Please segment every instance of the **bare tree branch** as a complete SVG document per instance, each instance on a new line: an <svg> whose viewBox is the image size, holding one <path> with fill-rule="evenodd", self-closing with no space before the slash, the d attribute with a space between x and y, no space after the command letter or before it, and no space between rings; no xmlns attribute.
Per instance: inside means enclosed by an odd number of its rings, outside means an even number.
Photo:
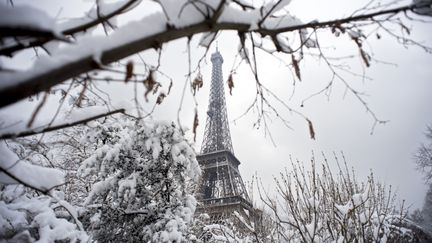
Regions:
<svg viewBox="0 0 432 243"><path fill-rule="evenodd" d="M22 137L30 136L57 130L75 126L81 124L87 123L87 122L118 113L125 113L125 109L118 109L116 110L94 116L84 119L69 123L65 123L63 124L45 128L40 130L41 129L32 130L16 133L11 133L0 135L0 139L8 139Z"/></svg>

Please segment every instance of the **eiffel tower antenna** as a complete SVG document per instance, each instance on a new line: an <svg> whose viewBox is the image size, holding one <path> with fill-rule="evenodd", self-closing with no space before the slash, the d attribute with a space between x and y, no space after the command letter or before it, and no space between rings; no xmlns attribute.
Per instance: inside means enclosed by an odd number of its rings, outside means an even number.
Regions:
<svg viewBox="0 0 432 243"><path fill-rule="evenodd" d="M199 204L197 211L198 214L204 212L210 215L211 221L215 223L233 216L234 211L241 213L245 219L254 220L256 210L254 210L242 179L238 167L241 163L234 155L229 127L228 120L222 74L222 67L223 59L216 44L216 51L211 55L212 67L212 75L209 102L205 129L203 141L201 149L201 154L197 156L198 161L203 171L197 197Z"/></svg>
<svg viewBox="0 0 432 243"><path fill-rule="evenodd" d="M227 150L234 154L232 145L230 132L229 128L224 89L222 70L223 58L216 46L216 52L211 55L212 67L212 76L208 109L203 143L201 149L201 154L203 154L218 151Z"/></svg>

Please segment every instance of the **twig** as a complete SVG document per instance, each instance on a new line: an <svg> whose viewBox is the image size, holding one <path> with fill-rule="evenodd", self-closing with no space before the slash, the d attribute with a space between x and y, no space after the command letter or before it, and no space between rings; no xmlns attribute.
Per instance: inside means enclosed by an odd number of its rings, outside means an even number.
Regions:
<svg viewBox="0 0 432 243"><path fill-rule="evenodd" d="M0 136L0 139L8 139L28 136L35 135L52 131L66 128L81 124L87 123L87 122L118 113L125 113L125 109L117 109L119 110L109 111L111 112L101 114L84 119L70 123L66 123L59 125L54 126L45 128L41 130L32 130L16 133L14 133L4 134Z"/></svg>
<svg viewBox="0 0 432 243"><path fill-rule="evenodd" d="M42 108L46 101L49 93L49 91L46 91L44 95L42 100L38 105L34 111L31 117L31 118L28 123L27 126L29 128L31 127L35 119L41 108Z"/></svg>

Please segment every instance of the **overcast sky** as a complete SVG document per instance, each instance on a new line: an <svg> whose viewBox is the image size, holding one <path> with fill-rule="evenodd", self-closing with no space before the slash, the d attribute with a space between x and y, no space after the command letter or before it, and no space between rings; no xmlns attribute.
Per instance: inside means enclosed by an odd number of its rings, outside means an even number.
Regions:
<svg viewBox="0 0 432 243"><path fill-rule="evenodd" d="M333 154L343 151L349 166L353 167L359 180L365 180L371 169L379 181L392 185L396 189L400 199L404 199L415 207L421 207L426 187L422 181L421 174L416 171L412 156L418 146L424 139L425 126L432 123L431 101L432 82L431 55L416 47L406 48L382 32L382 38L378 40L371 35L366 49L373 52L373 57L390 64L372 62L371 67L366 70L367 79L346 75L346 80L359 90L368 94L365 98L369 106L380 119L390 121L386 124L377 126L371 136L372 117L352 94L346 91L341 82L336 82L329 97L320 95L306 102L304 107L300 107L301 101L324 87L330 80L332 74L323 62L308 57L300 63L302 82L297 82L293 97L293 76L289 68L278 59L258 51L258 66L260 79L283 100L293 108L301 112L312 120L316 133L316 140L310 139L307 124L301 117L290 114L274 101L275 106L290 123L291 129L286 128L274 115L269 126L274 143L264 133L263 129L252 128L258 115L252 113L230 124L233 144L236 157L241 161L240 170L245 181L250 180L255 171L263 180L264 185L273 185L272 176L276 175L286 167L290 168L289 157L297 158L308 165L313 152L318 162L322 161L322 151L328 158L332 167L336 167ZM176 120L180 97L188 68L186 39L164 45L161 70L174 80L173 92L156 111L153 117L157 119ZM296 0L290 5L289 10L305 22L315 19L323 20L346 16L369 1L342 1ZM231 97L226 91L229 121L240 116L251 103L256 92L253 78L247 65L242 65L234 76L235 86ZM211 75L211 63L208 56L206 65L201 69L204 79L204 86L196 96L200 125L198 129L196 148L199 150L206 118L206 114ZM357 49L347 36L336 38L324 33L320 33L320 41L327 53L335 56L357 54ZM231 32L219 34L218 41L219 49L225 61L223 65L224 79L225 81L232 67L238 43L236 34ZM38 6L60 19L83 14L79 11L90 4L78 5L60 1L38 1ZM33 107L24 101L0 111L3 117L7 117L11 121L26 118ZM407 26L412 27L412 38L432 45L432 35L429 26L408 22ZM187 92L180 116L182 125L192 127L194 104L191 94ZM131 87L111 84L100 87L111 93L113 100L132 99ZM32 60L27 53L13 60L2 60L20 67L31 65ZM343 62L354 72L362 72L363 65L358 57ZM204 50L198 47L195 39L192 43L192 61L197 62ZM143 54L150 62L155 60L155 51L149 51ZM130 19L141 18L142 8L133 12ZM47 106L41 116L48 116L51 108ZM120 26L129 21L128 17L119 21ZM280 56L289 63L290 56ZM213 44L210 53L216 48Z"/></svg>

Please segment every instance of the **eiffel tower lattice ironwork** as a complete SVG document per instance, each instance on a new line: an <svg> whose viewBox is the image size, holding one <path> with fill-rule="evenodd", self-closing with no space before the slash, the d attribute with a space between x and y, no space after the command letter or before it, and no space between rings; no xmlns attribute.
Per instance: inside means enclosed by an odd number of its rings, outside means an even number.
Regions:
<svg viewBox="0 0 432 243"><path fill-rule="evenodd" d="M254 211L238 168L240 162L234 155L228 121L222 74L222 68L223 58L216 48L216 52L211 55L212 66L212 75L210 95L203 143L201 149L201 154L197 156L198 160L203 172L197 196L200 203L197 209L197 213L205 212L210 215L211 221L216 222L230 217L236 211L246 217L251 219Z"/></svg>

